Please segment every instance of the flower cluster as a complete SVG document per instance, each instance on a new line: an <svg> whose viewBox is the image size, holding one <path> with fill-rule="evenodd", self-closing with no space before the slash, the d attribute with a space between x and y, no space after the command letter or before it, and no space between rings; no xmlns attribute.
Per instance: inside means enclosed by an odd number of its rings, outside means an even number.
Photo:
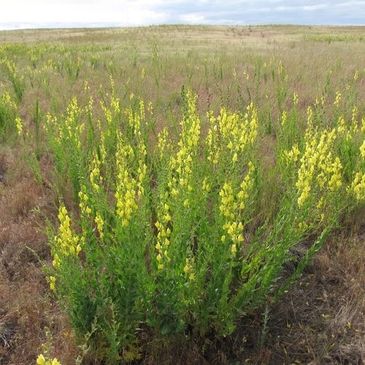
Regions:
<svg viewBox="0 0 365 365"><path fill-rule="evenodd" d="M71 220L68 214L66 207L62 204L59 209L58 217L60 224L59 228L59 232L56 238L57 248L60 253L65 256L72 255L78 255L82 248L81 241L79 237L75 234L73 232L71 228Z"/></svg>
<svg viewBox="0 0 365 365"><path fill-rule="evenodd" d="M155 246L157 253L156 257L158 270L162 270L164 267L164 261L169 261L170 259L168 255L168 249L170 242L171 231L170 227L172 219L170 212L170 208L167 202L168 198L168 192L165 193L165 198L158 207L157 213L158 219L155 225L157 229L157 242Z"/></svg>
<svg viewBox="0 0 365 365"><path fill-rule="evenodd" d="M61 363L55 358L51 360L52 359L46 359L44 355L42 354L40 354L37 359L36 364L39 365L61 365Z"/></svg>
<svg viewBox="0 0 365 365"><path fill-rule="evenodd" d="M333 104L335 105L333 106L339 107L340 101L341 103L342 96L341 92L337 91L336 92L335 99Z"/></svg>
<svg viewBox="0 0 365 365"><path fill-rule="evenodd" d="M15 120L15 124L17 132L19 136L22 135L23 129L23 123L20 117L16 117Z"/></svg>
<svg viewBox="0 0 365 365"><path fill-rule="evenodd" d="M123 227L128 226L133 213L138 207L136 199L137 191L137 183L135 178L131 175L129 167L129 160L134 156L134 152L131 146L124 141L120 135L119 137L116 155L116 168L117 176L115 197L116 199L116 213L120 220Z"/></svg>
<svg viewBox="0 0 365 365"><path fill-rule="evenodd" d="M288 115L287 117L287 112L285 111L283 111L281 115L281 126L284 127L287 123Z"/></svg>
<svg viewBox="0 0 365 365"><path fill-rule="evenodd" d="M294 144L290 150L284 150L282 153L282 157L284 161L287 165L289 165L298 161L300 155L300 151L298 145L299 144Z"/></svg>
<svg viewBox="0 0 365 365"><path fill-rule="evenodd" d="M83 185L82 184L80 192L78 193L79 199L79 205L81 216L87 217L88 215L89 217L92 212L92 211L89 204L89 197L86 191L86 187Z"/></svg>
<svg viewBox="0 0 365 365"><path fill-rule="evenodd" d="M99 212L97 212L94 220L99 234L100 239L103 239L104 235L104 224L105 224L104 220L102 216Z"/></svg>
<svg viewBox="0 0 365 365"><path fill-rule="evenodd" d="M101 170L101 162L99 158L97 153L95 153L92 160L90 169L90 173L89 177L91 186L95 191L96 192L98 192L102 183L103 179L101 175L100 168Z"/></svg>
<svg viewBox="0 0 365 365"><path fill-rule="evenodd" d="M183 270L186 276L189 281L193 281L195 279L194 264L194 260L192 257L188 257L187 259L186 257L185 265Z"/></svg>
<svg viewBox="0 0 365 365"><path fill-rule="evenodd" d="M214 117L211 113L209 116L211 126L207 136L208 156L208 160L214 164L218 164L219 157L223 149L227 148L230 151L231 161L236 164L239 158L246 150L248 146L252 146L256 140L258 127L258 120L257 111L252 102L248 106L244 115L229 112L224 108L222 108L218 117Z"/></svg>
<svg viewBox="0 0 365 365"><path fill-rule="evenodd" d="M60 225L59 224L58 234L54 239L55 244L53 250L53 259L52 264L55 269L59 269L61 264L62 257L69 256L78 256L82 249L83 243L84 243L82 237L81 238L72 231L71 225L71 221L66 208L62 203L59 208L58 218ZM49 280L51 289L55 290L56 279L54 276L50 276Z"/></svg>
<svg viewBox="0 0 365 365"><path fill-rule="evenodd" d="M338 190L342 184L342 164L338 157L334 156L332 151L334 142L336 138L336 129L329 130L325 130L321 132L311 129L307 129L305 136L305 148L300 163L296 185L298 193L298 205L303 206L310 196L311 192L317 190L323 193L327 190L332 191Z"/></svg>
<svg viewBox="0 0 365 365"><path fill-rule="evenodd" d="M349 188L350 191L355 197L358 201L364 201L365 199L365 172L364 172L360 170L356 172L353 180ZM365 165L365 139L360 147L360 157L362 160L362 165Z"/></svg>
<svg viewBox="0 0 365 365"><path fill-rule="evenodd" d="M80 137L82 132L84 128L84 124L79 121L81 110L79 106L78 107L78 102L75 96L68 105L66 113L66 117L63 123L61 123L60 135L60 139L63 140L65 139L73 142L73 143L79 150L81 147L81 141Z"/></svg>
<svg viewBox="0 0 365 365"><path fill-rule="evenodd" d="M248 171L240 186L238 193L235 192L231 183L226 182L219 193L221 202L220 203L220 212L224 220L223 228L226 234L221 237L222 242L226 242L227 235L231 243L231 252L232 256L236 256L237 250L244 240L243 233L244 226L241 220L243 211L245 210L246 206L254 185L254 178L255 168L251 161L248 166Z"/></svg>
<svg viewBox="0 0 365 365"><path fill-rule="evenodd" d="M197 154L200 135L200 120L196 110L196 97L189 91L186 96L187 108L186 113L181 123L182 130L178 144L179 148L175 156L171 156L169 163L170 177L168 184L171 194L174 197L180 196L184 197L185 207L189 206L189 200L185 193L192 191L191 181L193 165L193 159Z"/></svg>

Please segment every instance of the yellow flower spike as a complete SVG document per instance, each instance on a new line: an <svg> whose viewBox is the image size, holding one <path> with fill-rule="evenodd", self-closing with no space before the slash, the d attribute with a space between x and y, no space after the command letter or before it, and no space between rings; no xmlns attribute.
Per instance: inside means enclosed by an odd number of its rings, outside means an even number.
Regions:
<svg viewBox="0 0 365 365"><path fill-rule="evenodd" d="M365 160L365 139L360 147L360 153L361 157Z"/></svg>
<svg viewBox="0 0 365 365"><path fill-rule="evenodd" d="M53 255L53 259L52 263L55 269L59 268L61 264L61 257L63 256L78 255L82 249L82 245L84 244L84 240L72 232L71 225L71 221L68 215L68 213L64 205L62 204L59 209L58 218L60 223L57 236L55 238L55 245L52 251ZM51 280L50 285L54 287L54 279L49 279Z"/></svg>
<svg viewBox="0 0 365 365"><path fill-rule="evenodd" d="M42 354L38 356L36 364L39 365L61 365L61 363L55 358L51 360L46 360L46 359L43 354Z"/></svg>
<svg viewBox="0 0 365 365"><path fill-rule="evenodd" d="M359 172L357 172L351 185L349 188L350 192L355 196L356 200L361 201L365 200L365 173L363 174Z"/></svg>
<svg viewBox="0 0 365 365"><path fill-rule="evenodd" d="M37 359L36 364L39 365L46 365L46 360L44 356L42 355L44 354L40 354Z"/></svg>
<svg viewBox="0 0 365 365"><path fill-rule="evenodd" d="M287 112L285 111L283 111L281 117L281 125L284 126L286 125L287 121Z"/></svg>
<svg viewBox="0 0 365 365"><path fill-rule="evenodd" d="M343 116L341 116L343 115L339 116L337 123L337 129L340 134L344 134L345 133L347 129L345 120Z"/></svg>
<svg viewBox="0 0 365 365"><path fill-rule="evenodd" d="M341 103L342 96L340 92L338 91L336 91L335 100L333 104L335 105L333 106L339 107L340 101Z"/></svg>
<svg viewBox="0 0 365 365"><path fill-rule="evenodd" d="M100 213L98 211L96 214L95 220L95 224L96 224L99 235L100 238L103 239L104 233L104 221Z"/></svg>
<svg viewBox="0 0 365 365"><path fill-rule="evenodd" d="M286 164L288 165L292 163L294 163L298 161L300 155L300 151L297 143L290 149L292 150L284 150L283 153L283 157Z"/></svg>
<svg viewBox="0 0 365 365"><path fill-rule="evenodd" d="M308 128L312 128L313 126L313 110L310 105L309 107L308 105L307 112L307 122Z"/></svg>
<svg viewBox="0 0 365 365"><path fill-rule="evenodd" d="M243 116L236 113L229 113L226 109L222 108L218 117L214 118L211 113L208 114L211 125L207 136L206 143L208 147L208 161L214 164L218 163L220 154L226 149L230 151L232 162L234 163L238 162L239 158L248 147L252 146L256 139L258 126L257 111L252 102L247 108L246 112Z"/></svg>
<svg viewBox="0 0 365 365"><path fill-rule="evenodd" d="M157 231L157 241L155 245L157 255L156 256L158 270L162 270L164 267L163 261L169 261L168 254L168 248L170 244L170 239L171 231L168 225L172 218L170 214L170 208L167 203L161 202L158 207L157 212L158 220L155 224Z"/></svg>
<svg viewBox="0 0 365 365"><path fill-rule="evenodd" d="M56 254L54 254L52 263L53 267L57 269L58 268L60 267L61 262L59 256Z"/></svg>
<svg viewBox="0 0 365 365"><path fill-rule="evenodd" d="M194 262L193 258L186 258L185 266L184 266L183 270L185 274L189 281L193 281L195 279L195 275L193 267Z"/></svg>
<svg viewBox="0 0 365 365"><path fill-rule="evenodd" d="M342 183L342 166L338 157L333 156L332 150L338 129L320 131L314 131L310 129L305 133L305 148L300 163L296 185L298 192L298 206L303 206L310 196L311 192L319 190L320 194L324 194L327 187L331 191L335 191L341 187Z"/></svg>
<svg viewBox="0 0 365 365"><path fill-rule="evenodd" d="M358 119L357 121L358 115L358 109L355 105L352 110L352 120L351 118L352 128L353 132L357 132L358 128Z"/></svg>
<svg viewBox="0 0 365 365"><path fill-rule="evenodd" d="M90 175L89 177L92 188L97 192L100 190L100 186L102 182L102 177L100 173L101 163L97 154L95 153L91 164L91 168Z"/></svg>
<svg viewBox="0 0 365 365"><path fill-rule="evenodd" d="M231 253L233 257L237 254L238 248L244 241L243 231L244 229L244 225L241 220L241 214L247 205L247 201L252 191L254 184L254 176L255 168L251 161L248 165L248 171L240 186L239 193L235 192L231 184L226 182L219 193L221 202L219 208L222 216L225 220L223 228L231 242ZM222 235L221 240L224 243L226 239L226 235Z"/></svg>
<svg viewBox="0 0 365 365"><path fill-rule="evenodd" d="M79 201L79 206L81 215L85 216L90 216L91 212L92 212L91 209L88 204L89 200L89 198L86 192L86 188L83 184L79 193L80 194L78 194L80 202Z"/></svg>
<svg viewBox="0 0 365 365"><path fill-rule="evenodd" d="M205 193L209 193L211 191L211 187L209 183L207 178L205 177L202 184L202 189Z"/></svg>
<svg viewBox="0 0 365 365"><path fill-rule="evenodd" d="M299 97L297 93L295 92L294 91L293 98L293 105L297 106L295 105L297 105L299 101Z"/></svg>
<svg viewBox="0 0 365 365"><path fill-rule="evenodd" d="M23 123L20 117L16 117L15 122L17 132L19 136L22 134L23 128Z"/></svg>
<svg viewBox="0 0 365 365"><path fill-rule="evenodd" d="M136 198L138 194L138 190L139 182L130 174L129 161L134 155L132 147L125 143L121 135L119 135L116 156L116 163L117 177L115 197L116 199L116 213L120 220L123 227L127 227L134 211L138 209Z"/></svg>
<svg viewBox="0 0 365 365"><path fill-rule="evenodd" d="M362 117L361 124L361 132L364 133L365 133L365 117Z"/></svg>
<svg viewBox="0 0 365 365"><path fill-rule="evenodd" d="M160 159L167 155L167 151L170 149L171 145L169 139L169 134L167 129L165 127L158 135L158 143L157 143Z"/></svg>
<svg viewBox="0 0 365 365"><path fill-rule="evenodd" d="M49 282L50 288L52 291L56 291L56 278L54 276L50 276L49 278Z"/></svg>
<svg viewBox="0 0 365 365"><path fill-rule="evenodd" d="M231 247L231 252L232 256L236 256L237 252L237 246L236 244L232 244Z"/></svg>

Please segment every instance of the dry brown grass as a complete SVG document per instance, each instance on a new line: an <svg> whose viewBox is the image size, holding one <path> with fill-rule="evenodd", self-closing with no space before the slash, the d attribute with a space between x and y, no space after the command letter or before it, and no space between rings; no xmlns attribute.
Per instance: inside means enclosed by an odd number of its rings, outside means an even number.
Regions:
<svg viewBox="0 0 365 365"><path fill-rule="evenodd" d="M0 155L0 159L4 178L0 189L0 320L0 364L19 365L26 365L33 364L42 344L47 342L46 333L47 328L56 340L52 343L53 351L59 355L66 353L66 362L68 356L74 356L74 352L70 346L70 342L62 341L65 335L69 336L69 329L67 322L49 294L48 288L42 268L43 263L49 261L50 255L46 237L44 233L44 222L38 211L47 211L51 198L49 192L35 182L21 164L17 163L18 156L11 150L7 150Z"/></svg>

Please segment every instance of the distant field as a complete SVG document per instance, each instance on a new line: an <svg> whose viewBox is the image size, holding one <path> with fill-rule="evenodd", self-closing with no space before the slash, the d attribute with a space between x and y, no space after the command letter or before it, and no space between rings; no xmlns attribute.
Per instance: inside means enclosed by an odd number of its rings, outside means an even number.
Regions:
<svg viewBox="0 0 365 365"><path fill-rule="evenodd" d="M30 30L0 31L0 365L38 365L77 364L307 364L361 364L365 359L365 27L249 26L245 27L169 25L137 28Z"/></svg>

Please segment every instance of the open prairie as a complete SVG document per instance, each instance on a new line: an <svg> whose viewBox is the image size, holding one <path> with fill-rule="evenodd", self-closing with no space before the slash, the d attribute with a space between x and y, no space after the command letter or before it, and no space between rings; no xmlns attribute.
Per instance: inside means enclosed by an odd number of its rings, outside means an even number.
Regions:
<svg viewBox="0 0 365 365"><path fill-rule="evenodd" d="M244 27L171 25L135 28L18 30L0 32L0 365L151 364L363 364L365 359L365 27L250 26Z"/></svg>

